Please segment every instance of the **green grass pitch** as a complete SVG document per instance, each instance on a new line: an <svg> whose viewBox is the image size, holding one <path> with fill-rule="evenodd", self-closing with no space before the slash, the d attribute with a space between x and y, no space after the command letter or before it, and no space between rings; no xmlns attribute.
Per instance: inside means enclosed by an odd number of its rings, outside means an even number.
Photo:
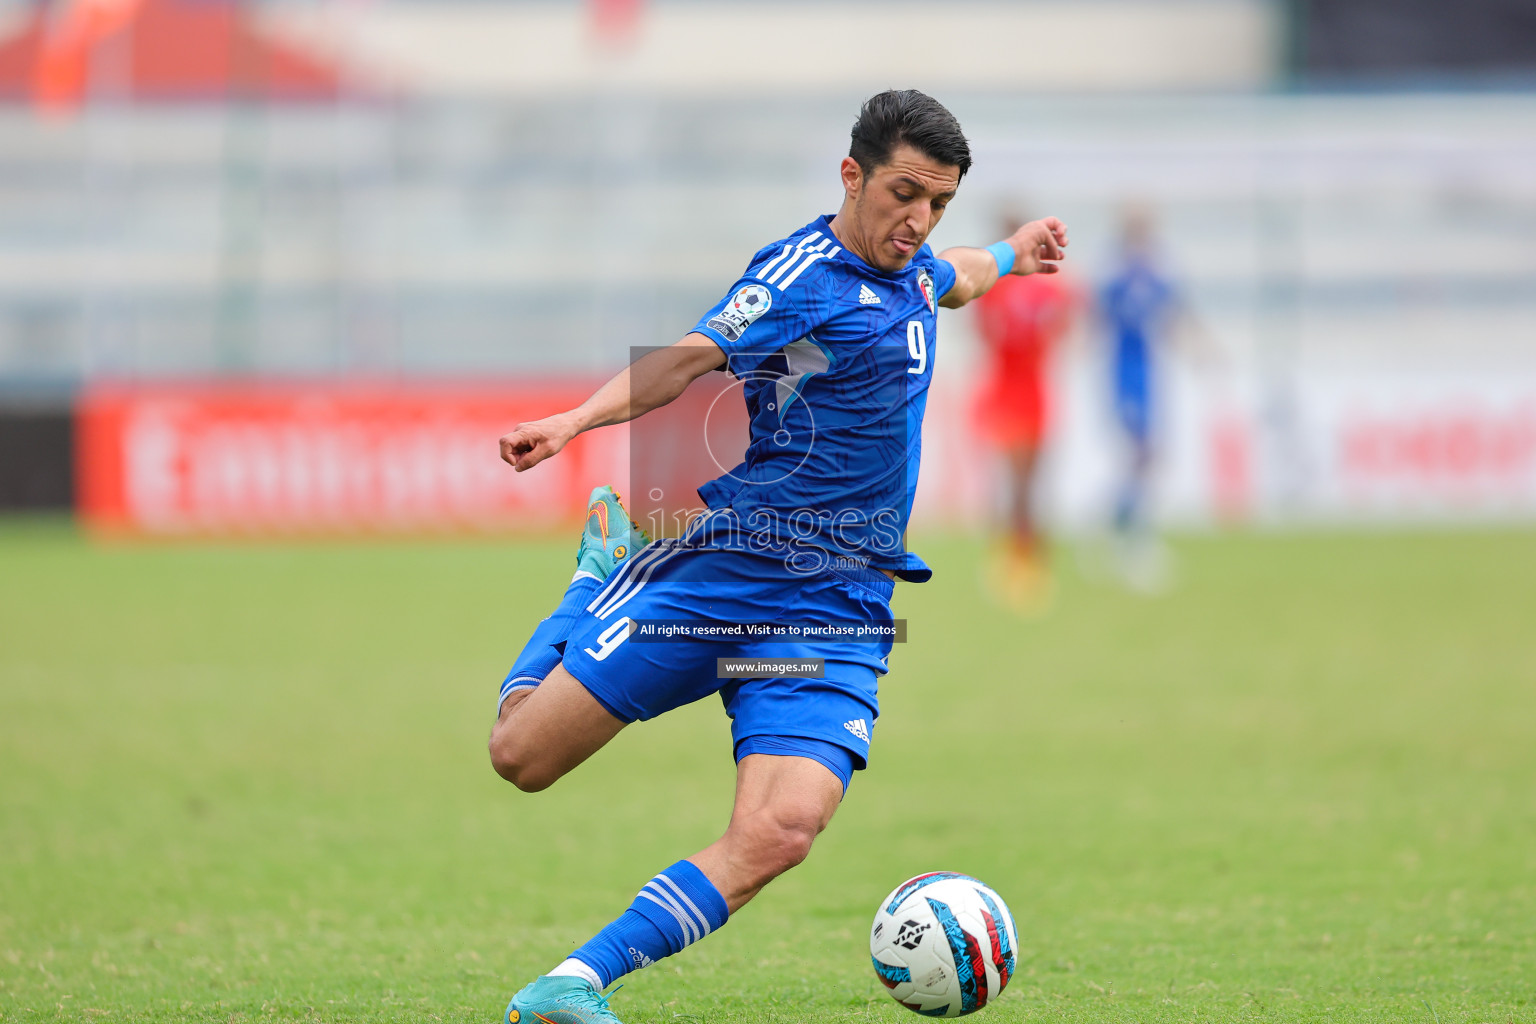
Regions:
<svg viewBox="0 0 1536 1024"><path fill-rule="evenodd" d="M1536 1022L1536 533L1495 532L1215 537L1180 541L1181 586L1152 601L1066 575L1058 611L1028 624L987 607L975 586L983 548L962 538L919 544L940 570L935 583L898 588L897 611L912 623L885 682L873 760L811 856L709 941L631 978L613 1004L628 1024L917 1020L888 999L867 964L867 927L877 900L906 875L939 868L981 876L1012 903L1021 937L1019 974L983 1020L1131 1022L1239 1021ZM0 526L0 1019L7 1021L496 1021L511 992L612 918L656 870L717 836L733 789L726 720L713 700L631 730L550 792L525 797L492 775L483 748L500 674L570 574L571 542L93 547L58 523Z"/></svg>

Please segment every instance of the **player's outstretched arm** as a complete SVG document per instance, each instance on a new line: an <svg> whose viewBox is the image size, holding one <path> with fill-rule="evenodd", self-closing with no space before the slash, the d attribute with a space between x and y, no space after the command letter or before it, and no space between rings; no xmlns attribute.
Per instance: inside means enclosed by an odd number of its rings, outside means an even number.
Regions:
<svg viewBox="0 0 1536 1024"><path fill-rule="evenodd" d="M1064 258L1068 240L1066 225L1054 216L1025 224L1009 238L997 245L1009 247L1014 255L1008 272L1015 275L1059 272L1058 261ZM941 252L938 257L947 261L956 269L956 283L940 300L940 304L948 308L958 308L986 293L999 280L1000 258L989 248L956 247Z"/></svg>
<svg viewBox="0 0 1536 1024"><path fill-rule="evenodd" d="M725 364L725 355L712 339L694 332L671 346L647 353L612 378L576 409L520 425L500 439L501 458L521 473L560 451L575 436L595 427L626 422L674 400L698 377Z"/></svg>

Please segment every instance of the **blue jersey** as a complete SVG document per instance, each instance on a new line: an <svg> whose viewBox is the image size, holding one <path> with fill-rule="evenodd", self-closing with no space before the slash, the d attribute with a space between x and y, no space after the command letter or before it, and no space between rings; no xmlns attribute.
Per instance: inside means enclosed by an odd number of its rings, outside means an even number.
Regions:
<svg viewBox="0 0 1536 1024"><path fill-rule="evenodd" d="M1176 299L1173 287L1144 262L1134 259L1104 286L1101 296L1101 304L1112 331L1114 347L1112 361L1115 392L1118 401L1147 404L1151 397L1155 336Z"/></svg>
<svg viewBox="0 0 1536 1024"><path fill-rule="evenodd" d="M715 341L727 355L729 371L742 381L751 428L744 462L698 489L710 511L691 535L708 545L791 552L796 571L817 572L836 562L893 570L903 579L926 580L932 571L905 547L905 536L919 473L922 422L933 369L937 302L955 283L954 268L924 245L900 272L878 271L838 244L826 215L755 254L743 275L693 329Z"/></svg>

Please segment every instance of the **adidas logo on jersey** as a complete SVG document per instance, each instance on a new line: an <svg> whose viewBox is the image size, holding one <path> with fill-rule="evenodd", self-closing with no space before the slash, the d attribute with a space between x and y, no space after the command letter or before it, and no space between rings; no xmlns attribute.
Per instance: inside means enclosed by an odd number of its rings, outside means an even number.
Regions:
<svg viewBox="0 0 1536 1024"><path fill-rule="evenodd" d="M861 283L858 302L861 304L880 304L882 299L875 293L865 284Z"/></svg>
<svg viewBox="0 0 1536 1024"><path fill-rule="evenodd" d="M855 719L844 723L844 728L857 738L865 743L869 743L869 734L865 720L861 719Z"/></svg>

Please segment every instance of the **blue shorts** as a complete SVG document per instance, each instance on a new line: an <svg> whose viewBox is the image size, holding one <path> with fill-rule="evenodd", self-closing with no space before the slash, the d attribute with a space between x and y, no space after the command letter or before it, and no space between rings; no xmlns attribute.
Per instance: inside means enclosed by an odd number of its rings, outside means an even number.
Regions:
<svg viewBox="0 0 1536 1024"><path fill-rule="evenodd" d="M1122 390L1115 395L1115 414L1120 425L1133 442L1139 446L1144 446L1150 442L1153 428L1153 412L1150 392L1142 391Z"/></svg>
<svg viewBox="0 0 1536 1024"><path fill-rule="evenodd" d="M676 636L665 639L644 636L639 628L648 622L688 623L692 634L747 624L891 624L892 580L874 569L829 570L806 577L789 571L780 557L659 540L614 573L572 627L562 660L565 668L613 715L626 723L645 720L719 692L731 725L736 760L750 753L794 753L821 761L848 786L852 771L866 767L871 733L878 715L877 678L885 673L892 637L865 640ZM825 677L718 678L719 659L822 659Z"/></svg>

